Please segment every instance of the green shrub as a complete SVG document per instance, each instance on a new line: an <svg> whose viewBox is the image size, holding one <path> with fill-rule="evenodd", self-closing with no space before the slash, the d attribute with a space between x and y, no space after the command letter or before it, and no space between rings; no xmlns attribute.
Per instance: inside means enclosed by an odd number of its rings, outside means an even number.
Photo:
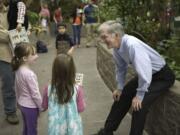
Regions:
<svg viewBox="0 0 180 135"><path fill-rule="evenodd" d="M28 18L31 25L33 26L38 25L39 21L39 16L36 12L28 11L27 15L28 13Z"/></svg>

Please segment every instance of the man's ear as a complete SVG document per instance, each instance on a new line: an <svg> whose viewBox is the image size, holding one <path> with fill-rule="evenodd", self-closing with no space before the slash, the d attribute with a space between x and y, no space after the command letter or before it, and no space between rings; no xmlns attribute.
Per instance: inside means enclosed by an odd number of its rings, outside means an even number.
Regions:
<svg viewBox="0 0 180 135"><path fill-rule="evenodd" d="M116 38L117 37L120 37L120 34L119 33L115 33Z"/></svg>
<svg viewBox="0 0 180 135"><path fill-rule="evenodd" d="M119 38L119 34L117 33L113 33L113 35L112 33L113 37L117 38L118 36Z"/></svg>

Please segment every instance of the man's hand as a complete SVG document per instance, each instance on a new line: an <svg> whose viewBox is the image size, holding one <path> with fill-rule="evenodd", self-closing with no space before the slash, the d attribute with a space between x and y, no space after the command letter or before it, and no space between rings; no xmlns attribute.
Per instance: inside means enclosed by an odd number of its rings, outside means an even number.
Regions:
<svg viewBox="0 0 180 135"><path fill-rule="evenodd" d="M121 95L121 91L119 90L114 90L112 94L113 94L113 97L114 101L119 101Z"/></svg>
<svg viewBox="0 0 180 135"><path fill-rule="evenodd" d="M142 102L139 98L135 96L132 101L132 105L133 111L139 111L142 107Z"/></svg>

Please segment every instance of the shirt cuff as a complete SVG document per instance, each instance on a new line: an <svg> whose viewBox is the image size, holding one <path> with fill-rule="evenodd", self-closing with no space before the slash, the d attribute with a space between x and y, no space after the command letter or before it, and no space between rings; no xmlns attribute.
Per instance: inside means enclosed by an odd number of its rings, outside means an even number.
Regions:
<svg viewBox="0 0 180 135"><path fill-rule="evenodd" d="M145 95L145 92L143 91L137 91L136 96L137 97L142 101Z"/></svg>

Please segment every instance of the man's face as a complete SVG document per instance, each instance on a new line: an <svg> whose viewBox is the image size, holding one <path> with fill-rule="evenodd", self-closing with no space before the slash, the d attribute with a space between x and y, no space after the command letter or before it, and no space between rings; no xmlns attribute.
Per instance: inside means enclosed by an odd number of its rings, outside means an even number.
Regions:
<svg viewBox="0 0 180 135"><path fill-rule="evenodd" d="M120 44L120 38L117 34L113 33L109 33L105 31L103 32L102 32L100 36L102 40L107 46L108 49L115 48L119 48Z"/></svg>

